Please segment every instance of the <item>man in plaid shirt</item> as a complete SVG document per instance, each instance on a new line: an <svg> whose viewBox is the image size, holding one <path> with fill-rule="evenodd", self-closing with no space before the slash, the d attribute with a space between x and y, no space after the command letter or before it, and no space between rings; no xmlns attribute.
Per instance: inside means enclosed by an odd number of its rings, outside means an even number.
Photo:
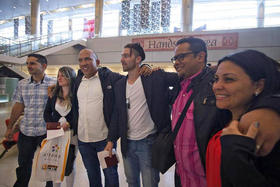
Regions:
<svg viewBox="0 0 280 187"><path fill-rule="evenodd" d="M37 147L46 136L46 125L43 116L45 106L47 102L48 96L47 90L48 86L56 84L56 80L48 76L44 73L47 67L47 60L44 56L37 54L29 54L26 63L30 77L26 79L21 80L18 84L13 97L14 105L11 112L10 121L5 136L8 139L12 139L12 128L14 124L22 112L24 112L24 116L20 124L20 132L18 142L17 144L19 153L18 156L18 167L16 170L17 180L14 186L27 187L31 176L32 164L33 157ZM47 182L47 186L52 186L51 182Z"/></svg>

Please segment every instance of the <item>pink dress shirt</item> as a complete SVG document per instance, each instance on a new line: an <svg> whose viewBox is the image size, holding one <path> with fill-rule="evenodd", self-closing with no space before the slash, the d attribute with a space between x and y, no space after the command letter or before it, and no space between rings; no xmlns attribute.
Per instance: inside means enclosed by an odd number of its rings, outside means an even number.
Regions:
<svg viewBox="0 0 280 187"><path fill-rule="evenodd" d="M198 148L197 144L196 139L194 124L194 119L193 115L194 107L193 101L187 111L186 116L180 128L174 143L174 148L176 160L176 172L180 177L182 187L205 187L207 186L206 182L205 173L201 162ZM185 106L185 105L189 98L193 90L190 90L187 94L187 88L193 78L201 72L198 73L189 78L182 81L181 84L181 90L173 105L172 109L172 130L174 128Z"/></svg>

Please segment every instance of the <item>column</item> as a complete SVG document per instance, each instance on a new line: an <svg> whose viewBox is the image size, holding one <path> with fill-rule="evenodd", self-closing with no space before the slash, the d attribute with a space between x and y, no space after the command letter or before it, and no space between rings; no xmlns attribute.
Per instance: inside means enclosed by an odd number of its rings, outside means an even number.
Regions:
<svg viewBox="0 0 280 187"><path fill-rule="evenodd" d="M265 9L264 2L266 0L259 0L258 5L258 10L257 19L257 23L258 27L264 27L264 13Z"/></svg>
<svg viewBox="0 0 280 187"><path fill-rule="evenodd" d="M32 35L36 35L39 34L40 28L40 0L31 0L31 33Z"/></svg>
<svg viewBox="0 0 280 187"><path fill-rule="evenodd" d="M149 10L150 0L141 0L140 11L141 28L144 29L144 30L149 28Z"/></svg>
<svg viewBox="0 0 280 187"><path fill-rule="evenodd" d="M26 35L30 35L31 33L31 17L29 16L25 16L25 33Z"/></svg>
<svg viewBox="0 0 280 187"><path fill-rule="evenodd" d="M163 30L163 32L169 32L170 20L170 16L171 4L170 6L171 0L161 0L161 26Z"/></svg>
<svg viewBox="0 0 280 187"><path fill-rule="evenodd" d="M52 33L53 35L53 20L48 20L48 25L47 23L48 28L47 26L47 31L48 45L52 43L53 38Z"/></svg>
<svg viewBox="0 0 280 187"><path fill-rule="evenodd" d="M72 40L73 39L73 35L72 24L72 18L69 18L68 21L68 32L69 30L68 35L69 37L68 38Z"/></svg>
<svg viewBox="0 0 280 187"><path fill-rule="evenodd" d="M103 0L95 0L95 22L94 20L95 28L95 37L99 37L101 34L102 25L103 11Z"/></svg>
<svg viewBox="0 0 280 187"><path fill-rule="evenodd" d="M43 31L43 14L40 14L40 34L42 37Z"/></svg>
<svg viewBox="0 0 280 187"><path fill-rule="evenodd" d="M182 0L182 17L181 28L182 32L191 32L192 30L192 26L193 10L193 0Z"/></svg>
<svg viewBox="0 0 280 187"><path fill-rule="evenodd" d="M19 26L19 18L15 18L17 19L14 19L14 38L17 39L18 37L18 32L19 28L18 30Z"/></svg>

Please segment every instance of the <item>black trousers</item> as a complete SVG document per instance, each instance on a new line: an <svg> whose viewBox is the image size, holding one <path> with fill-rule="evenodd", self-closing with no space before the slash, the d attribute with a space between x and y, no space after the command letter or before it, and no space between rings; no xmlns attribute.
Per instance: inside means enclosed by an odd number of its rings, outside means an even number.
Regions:
<svg viewBox="0 0 280 187"><path fill-rule="evenodd" d="M28 187L28 184L31 176L32 168L32 163L35 151L36 151L38 145L39 147L42 141L46 136L47 135L39 136L26 136L20 132L17 145L19 154L18 155L18 167L16 171L17 180L13 187ZM48 187L52 187L52 182L47 182L46 186Z"/></svg>

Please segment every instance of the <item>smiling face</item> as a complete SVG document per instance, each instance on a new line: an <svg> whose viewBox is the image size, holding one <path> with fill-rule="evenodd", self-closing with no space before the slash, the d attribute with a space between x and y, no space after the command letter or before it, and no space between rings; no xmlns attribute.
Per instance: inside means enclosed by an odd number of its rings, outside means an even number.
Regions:
<svg viewBox="0 0 280 187"><path fill-rule="evenodd" d="M213 85L213 90L215 94L216 98L216 106L221 109L227 109L231 111L234 116L238 117L247 110L249 104L252 100L256 92L260 93L261 89L256 81L254 83L241 67L237 65L230 61L223 61L218 67L215 77L215 81Z"/></svg>
<svg viewBox="0 0 280 187"><path fill-rule="evenodd" d="M188 43L183 43L176 46L175 50L175 54L174 56L176 60L174 64L174 67L180 77L187 78L188 78L202 70L205 64L204 62L205 56L204 52L201 52L195 55L190 49L190 44Z"/></svg>
<svg viewBox="0 0 280 187"><path fill-rule="evenodd" d="M95 57L92 51L87 49L85 49L80 52L78 62L79 60L79 65L81 70L87 79L93 76L97 73L97 68L99 64L99 60L95 59Z"/></svg>

